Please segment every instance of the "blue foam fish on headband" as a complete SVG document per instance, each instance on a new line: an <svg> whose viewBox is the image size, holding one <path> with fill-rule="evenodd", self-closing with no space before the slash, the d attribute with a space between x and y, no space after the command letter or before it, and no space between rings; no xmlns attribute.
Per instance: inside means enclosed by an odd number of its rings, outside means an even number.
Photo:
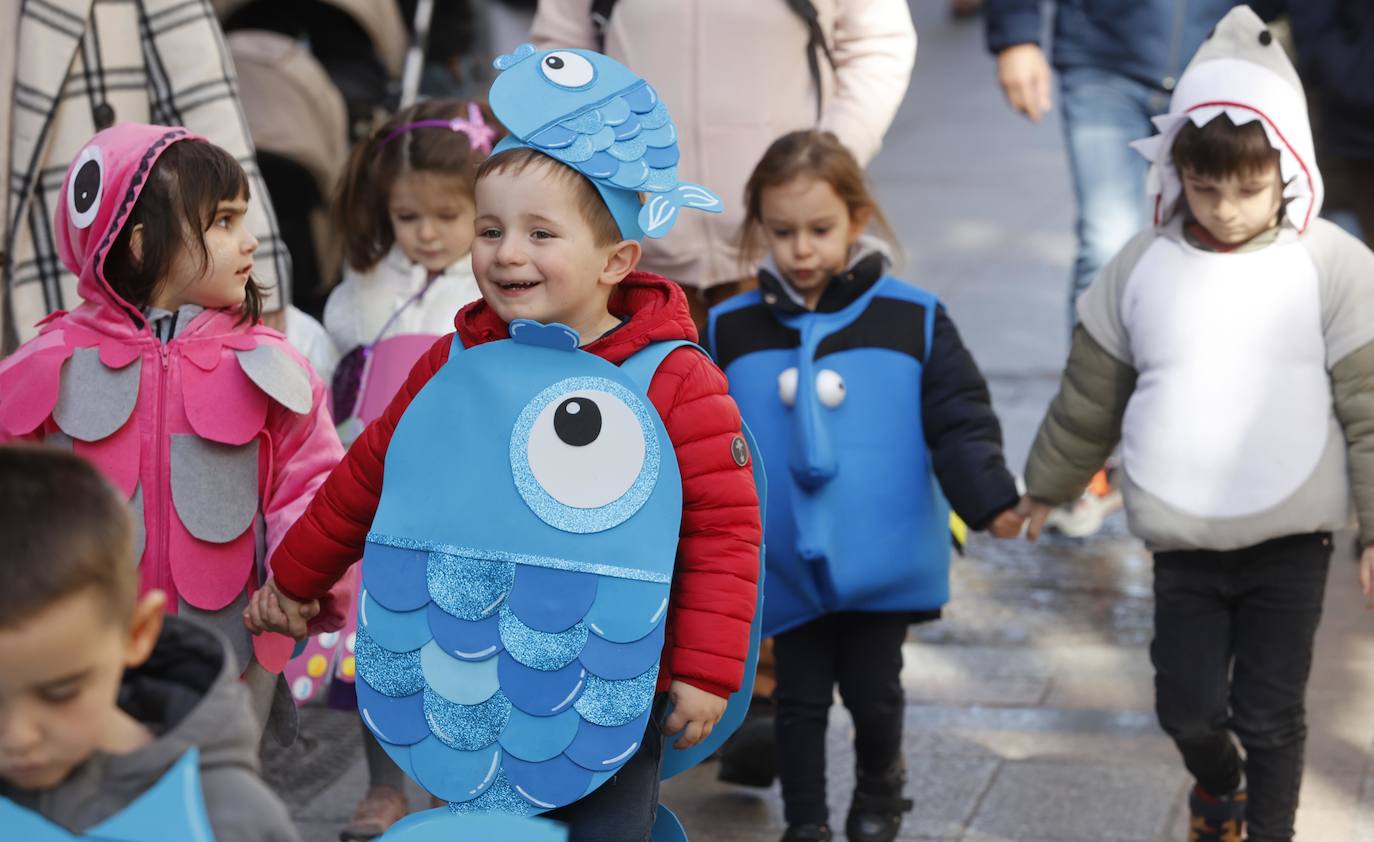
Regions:
<svg viewBox="0 0 1374 842"><path fill-rule="evenodd" d="M600 53L577 49L538 51L530 44L523 44L510 54L497 58L493 64L501 72L493 84L489 99L493 111L510 133L494 151L525 145L570 166L589 179L603 196L625 239L660 238L672 228L682 207L717 213L723 210L721 198L705 187L677 179L679 155L676 130L666 107L651 86L624 66Z"/></svg>

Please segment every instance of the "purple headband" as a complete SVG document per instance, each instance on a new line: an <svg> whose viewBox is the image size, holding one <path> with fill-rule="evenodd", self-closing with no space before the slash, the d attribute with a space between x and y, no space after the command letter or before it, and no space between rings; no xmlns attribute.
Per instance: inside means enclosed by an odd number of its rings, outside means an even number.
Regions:
<svg viewBox="0 0 1374 842"><path fill-rule="evenodd" d="M394 130L379 143L377 148L378 152L390 142L403 134L415 129L431 127L444 128L467 135L473 150L489 155L497 134L496 130L485 122L480 107L471 101L468 105L468 116L466 120L460 117L449 119L436 119L422 120L406 124Z"/></svg>

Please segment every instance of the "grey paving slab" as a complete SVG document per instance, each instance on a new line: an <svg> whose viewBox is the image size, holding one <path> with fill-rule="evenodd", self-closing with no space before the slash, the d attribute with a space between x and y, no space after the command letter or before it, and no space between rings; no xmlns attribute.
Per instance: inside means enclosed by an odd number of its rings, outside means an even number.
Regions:
<svg viewBox="0 0 1374 842"><path fill-rule="evenodd" d="M973 819L970 831L1010 839L1052 839L1064 842L1132 842L1158 839L1169 825L1174 804L1186 782L1176 768L1165 766L1138 767L1102 764L1023 761L1003 765Z"/></svg>

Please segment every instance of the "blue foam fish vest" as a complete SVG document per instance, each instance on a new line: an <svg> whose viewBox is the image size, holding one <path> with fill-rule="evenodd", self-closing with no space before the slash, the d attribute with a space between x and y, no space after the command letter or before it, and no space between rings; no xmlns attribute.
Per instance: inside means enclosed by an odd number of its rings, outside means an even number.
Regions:
<svg viewBox="0 0 1374 842"><path fill-rule="evenodd" d="M682 508L681 480L672 444L630 360L621 368L577 348L578 334L565 327L516 320L509 339L464 349L455 337L450 359L414 398L395 429L386 457L381 499L365 550L356 652L358 704L364 721L403 770L457 813L504 813L529 816L572 803L606 782L641 746L654 697Z"/></svg>
<svg viewBox="0 0 1374 842"><path fill-rule="evenodd" d="M757 290L727 301L710 312L709 343L731 382L731 393L758 439L771 488L765 519L767 570L763 634L778 634L827 613L839 611L925 611L939 608L949 599L949 508L932 471L921 418L921 374L930 350L937 299L929 293L891 277L884 277L841 311L784 313L766 305Z"/></svg>
<svg viewBox="0 0 1374 842"><path fill-rule="evenodd" d="M80 834L74 834L5 798L0 798L0 838L28 842L163 842L170 839L214 842L215 837L207 815L200 782L199 749L192 748L177 761L157 783L118 814Z"/></svg>

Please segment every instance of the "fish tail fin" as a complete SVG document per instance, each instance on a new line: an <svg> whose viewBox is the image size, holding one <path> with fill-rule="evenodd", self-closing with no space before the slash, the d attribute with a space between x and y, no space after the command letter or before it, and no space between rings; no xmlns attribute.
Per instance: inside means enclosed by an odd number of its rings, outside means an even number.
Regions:
<svg viewBox="0 0 1374 842"><path fill-rule="evenodd" d="M723 212L723 203L720 197L705 187L691 183L682 183L672 190L665 193L650 193L640 212L639 219L640 226L648 237L659 238L668 232L675 224L679 208L691 208L713 213Z"/></svg>

